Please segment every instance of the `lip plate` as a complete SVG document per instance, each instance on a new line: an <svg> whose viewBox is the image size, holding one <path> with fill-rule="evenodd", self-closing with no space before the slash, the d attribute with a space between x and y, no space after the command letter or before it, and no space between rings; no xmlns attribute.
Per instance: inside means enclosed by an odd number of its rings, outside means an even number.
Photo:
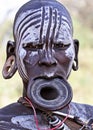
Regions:
<svg viewBox="0 0 93 130"><path fill-rule="evenodd" d="M33 83L28 85L29 90L28 92L28 96L31 101L39 108L43 110L58 110L65 107L66 106L71 102L73 94L72 95L72 90L68 82L65 80L61 78L52 78L54 77L50 78L45 77L41 78L40 77L36 79L35 79ZM51 87L51 89L53 89L57 90L58 94L57 98L49 100L47 100L41 96L41 90L45 87L49 87L47 88ZM49 96L51 95L46 95Z"/></svg>

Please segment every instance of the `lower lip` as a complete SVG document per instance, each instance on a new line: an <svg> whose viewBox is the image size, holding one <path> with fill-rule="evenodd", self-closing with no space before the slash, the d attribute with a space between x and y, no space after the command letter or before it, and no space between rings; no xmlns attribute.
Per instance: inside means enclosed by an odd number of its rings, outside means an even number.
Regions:
<svg viewBox="0 0 93 130"><path fill-rule="evenodd" d="M44 78L46 77L42 78L44 77L36 79L32 82L34 83L31 82L29 83L28 88L28 93L27 93L29 98L36 106L43 110L57 110L62 108L68 105L69 101L70 103L72 99L72 90L69 84L64 79L60 78Z"/></svg>

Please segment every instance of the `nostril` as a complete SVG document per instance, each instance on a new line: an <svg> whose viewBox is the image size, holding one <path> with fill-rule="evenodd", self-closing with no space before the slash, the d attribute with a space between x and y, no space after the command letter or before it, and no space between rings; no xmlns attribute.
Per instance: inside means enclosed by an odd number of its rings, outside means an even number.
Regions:
<svg viewBox="0 0 93 130"><path fill-rule="evenodd" d="M51 62L54 66L55 65L57 64L57 60L53 58L52 58Z"/></svg>
<svg viewBox="0 0 93 130"><path fill-rule="evenodd" d="M51 59L49 58L44 58L40 60L39 61L39 65L46 65L47 66L56 65L57 63L56 59L52 58Z"/></svg>
<svg viewBox="0 0 93 130"><path fill-rule="evenodd" d="M43 65L47 66L56 65L57 63L57 61L52 53L53 52L51 52L47 50L43 50L41 54L40 52L39 59L39 65Z"/></svg>

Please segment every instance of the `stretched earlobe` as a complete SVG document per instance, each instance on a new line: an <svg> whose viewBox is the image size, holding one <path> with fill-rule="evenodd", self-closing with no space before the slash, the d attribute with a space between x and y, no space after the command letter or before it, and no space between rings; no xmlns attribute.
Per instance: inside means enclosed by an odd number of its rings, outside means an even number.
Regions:
<svg viewBox="0 0 93 130"><path fill-rule="evenodd" d="M13 56L11 56L7 59L3 68L3 69L2 73L4 78L7 79L11 78L15 73L17 69L17 67L16 63L15 56L11 55Z"/></svg>
<svg viewBox="0 0 93 130"><path fill-rule="evenodd" d="M77 71L78 69L78 62L76 61L75 63L75 60L72 67L74 71Z"/></svg>
<svg viewBox="0 0 93 130"><path fill-rule="evenodd" d="M75 53L75 55L74 62L72 67L74 71L77 71L78 69L78 56L79 46L79 42L76 38L74 41Z"/></svg>
<svg viewBox="0 0 93 130"><path fill-rule="evenodd" d="M6 55L7 54L6 62L5 62L2 72L4 78L7 79L11 78L15 73L17 70L16 60L15 51L15 42L9 41L7 43Z"/></svg>

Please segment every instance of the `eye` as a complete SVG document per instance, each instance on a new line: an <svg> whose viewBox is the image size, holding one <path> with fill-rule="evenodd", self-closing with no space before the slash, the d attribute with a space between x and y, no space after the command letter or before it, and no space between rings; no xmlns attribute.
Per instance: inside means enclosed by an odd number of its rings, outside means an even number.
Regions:
<svg viewBox="0 0 93 130"><path fill-rule="evenodd" d="M68 44L59 43L55 43L54 45L54 49L62 50L66 50L70 45L70 43Z"/></svg>
<svg viewBox="0 0 93 130"><path fill-rule="evenodd" d="M43 48L43 44L38 44L34 45L33 43L25 43L27 44L23 44L23 48L30 51L36 51Z"/></svg>

